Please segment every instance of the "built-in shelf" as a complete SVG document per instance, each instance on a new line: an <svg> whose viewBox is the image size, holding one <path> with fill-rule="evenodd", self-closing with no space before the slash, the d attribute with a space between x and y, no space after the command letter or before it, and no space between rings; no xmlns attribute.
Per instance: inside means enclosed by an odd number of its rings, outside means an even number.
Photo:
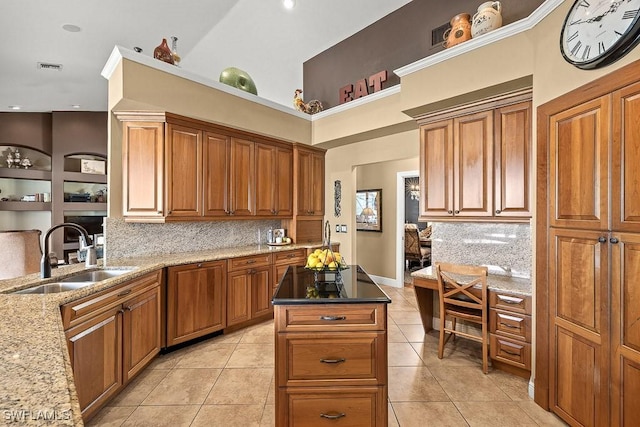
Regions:
<svg viewBox="0 0 640 427"><path fill-rule="evenodd" d="M63 211L107 211L107 203L77 202L64 202L63 207Z"/></svg>
<svg viewBox="0 0 640 427"><path fill-rule="evenodd" d="M13 178L17 179L40 180L51 180L52 175L51 171L31 169L7 168L0 168L0 178Z"/></svg>
<svg viewBox="0 0 640 427"><path fill-rule="evenodd" d="M90 174L77 172L63 172L63 180L66 181L76 182L91 183L100 183L107 184L107 175L94 174Z"/></svg>
<svg viewBox="0 0 640 427"><path fill-rule="evenodd" d="M0 211L51 211L51 202L36 202L14 201L0 201Z"/></svg>

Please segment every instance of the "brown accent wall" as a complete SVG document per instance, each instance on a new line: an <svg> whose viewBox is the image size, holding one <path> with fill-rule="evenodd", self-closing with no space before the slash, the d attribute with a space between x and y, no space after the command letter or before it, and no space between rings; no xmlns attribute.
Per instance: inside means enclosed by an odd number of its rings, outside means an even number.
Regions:
<svg viewBox="0 0 640 427"><path fill-rule="evenodd" d="M0 145L8 145L10 146L19 145L37 149L50 155L52 151L52 136L51 125L52 119L50 113L10 112L0 112Z"/></svg>
<svg viewBox="0 0 640 427"><path fill-rule="evenodd" d="M388 71L387 81L382 84L382 89L397 85L401 80L392 71L443 50L441 43L432 46L432 30L448 22L457 13L468 13L473 16L482 0L414 0L406 5L350 37L303 63L303 98L307 101L313 99L319 99L326 109L339 104L339 89L344 86L350 84L384 70ZM543 0L502 0L503 26L527 17L542 4Z"/></svg>

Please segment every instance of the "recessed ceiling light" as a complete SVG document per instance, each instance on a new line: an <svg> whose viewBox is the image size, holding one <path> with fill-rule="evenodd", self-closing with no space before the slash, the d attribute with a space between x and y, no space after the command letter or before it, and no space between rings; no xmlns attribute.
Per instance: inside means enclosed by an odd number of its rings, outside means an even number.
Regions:
<svg viewBox="0 0 640 427"><path fill-rule="evenodd" d="M293 9L295 6L295 0L283 0L283 6L287 9Z"/></svg>
<svg viewBox="0 0 640 427"><path fill-rule="evenodd" d="M80 32L81 30L82 29L78 26L71 24L65 24L61 27L66 31L71 32Z"/></svg>
<svg viewBox="0 0 640 427"><path fill-rule="evenodd" d="M80 105L78 104L74 104L70 106L75 109L79 109L80 107Z"/></svg>
<svg viewBox="0 0 640 427"><path fill-rule="evenodd" d="M20 110L21 108L21 106L17 105L9 105L8 108L12 110Z"/></svg>

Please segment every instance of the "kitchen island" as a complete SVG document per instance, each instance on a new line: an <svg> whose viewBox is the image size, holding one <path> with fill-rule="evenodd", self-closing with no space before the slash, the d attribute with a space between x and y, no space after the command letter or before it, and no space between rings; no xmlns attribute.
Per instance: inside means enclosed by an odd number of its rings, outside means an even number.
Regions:
<svg viewBox="0 0 640 427"><path fill-rule="evenodd" d="M391 300L360 266L354 265L344 270L318 272L300 267L289 267L282 279L273 298L275 322L275 338L276 426L333 425L342 418L350 425L387 426L387 305Z"/></svg>

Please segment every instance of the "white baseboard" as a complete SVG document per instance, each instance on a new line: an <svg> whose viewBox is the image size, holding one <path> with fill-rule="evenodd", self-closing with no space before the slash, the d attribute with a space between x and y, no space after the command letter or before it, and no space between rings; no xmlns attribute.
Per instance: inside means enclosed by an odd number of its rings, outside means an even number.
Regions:
<svg viewBox="0 0 640 427"><path fill-rule="evenodd" d="M385 277L377 276L369 274L369 276L374 282L378 284L383 285L399 288L402 288L404 285L404 278L400 281L399 281L395 279Z"/></svg>
<svg viewBox="0 0 640 427"><path fill-rule="evenodd" d="M534 391L535 387L533 379L533 377L531 377L528 384L528 393L532 400L533 398L534 400Z"/></svg>

